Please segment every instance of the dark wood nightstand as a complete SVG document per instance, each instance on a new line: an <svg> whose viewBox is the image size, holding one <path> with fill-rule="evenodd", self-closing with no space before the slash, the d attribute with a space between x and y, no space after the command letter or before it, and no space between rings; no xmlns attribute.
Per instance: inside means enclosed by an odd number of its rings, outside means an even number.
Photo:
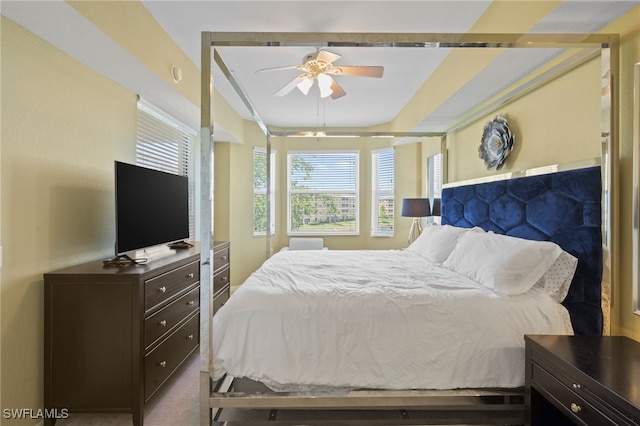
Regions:
<svg viewBox="0 0 640 426"><path fill-rule="evenodd" d="M640 343L626 337L618 336L577 336L529 335L525 337L526 347L525 406L526 425L555 425L570 424L589 425L640 425Z"/></svg>

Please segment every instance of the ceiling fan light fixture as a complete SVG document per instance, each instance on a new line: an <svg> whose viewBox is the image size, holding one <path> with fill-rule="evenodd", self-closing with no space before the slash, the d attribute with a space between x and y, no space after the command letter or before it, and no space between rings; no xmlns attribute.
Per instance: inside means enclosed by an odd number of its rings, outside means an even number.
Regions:
<svg viewBox="0 0 640 426"><path fill-rule="evenodd" d="M329 96L333 93L333 89L331 88L332 82L332 78L324 73L320 73L317 77L319 90L320 90L320 95L322 99Z"/></svg>
<svg viewBox="0 0 640 426"><path fill-rule="evenodd" d="M305 95L307 95L309 91L313 84L313 79L308 77L302 80L297 84L297 88Z"/></svg>

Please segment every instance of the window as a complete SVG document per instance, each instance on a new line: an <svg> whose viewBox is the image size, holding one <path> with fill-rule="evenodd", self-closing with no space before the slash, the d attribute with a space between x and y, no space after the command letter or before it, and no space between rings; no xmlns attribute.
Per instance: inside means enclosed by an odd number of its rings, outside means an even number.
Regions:
<svg viewBox="0 0 640 426"><path fill-rule="evenodd" d="M195 189L193 167L193 148L196 132L167 114L152 105L140 100L138 103L137 120L136 164L153 169L189 177L189 231L190 237L195 237Z"/></svg>
<svg viewBox="0 0 640 426"><path fill-rule="evenodd" d="M431 199L437 198L441 198L442 186L442 154L440 153L432 156L428 158L427 171L427 196Z"/></svg>
<svg viewBox="0 0 640 426"><path fill-rule="evenodd" d="M442 188L442 160L443 156L441 152L428 158L427 167L427 197L430 198L432 209L433 207L433 199L437 198L441 200ZM427 219L431 222L440 223L440 217L434 216Z"/></svg>
<svg viewBox="0 0 640 426"><path fill-rule="evenodd" d="M267 222L267 157L265 148L254 148L253 156L254 162L254 178L253 201L253 209L254 213L253 220L253 235L266 235ZM271 151L270 172L271 179L270 182L270 233L275 234L275 151Z"/></svg>
<svg viewBox="0 0 640 426"><path fill-rule="evenodd" d="M374 151L372 154L372 224L371 236L393 236L394 232L394 149L384 149L386 150Z"/></svg>
<svg viewBox="0 0 640 426"><path fill-rule="evenodd" d="M359 152L355 151L309 152L288 153L288 234L325 234L357 235L359 230L358 211L358 184Z"/></svg>

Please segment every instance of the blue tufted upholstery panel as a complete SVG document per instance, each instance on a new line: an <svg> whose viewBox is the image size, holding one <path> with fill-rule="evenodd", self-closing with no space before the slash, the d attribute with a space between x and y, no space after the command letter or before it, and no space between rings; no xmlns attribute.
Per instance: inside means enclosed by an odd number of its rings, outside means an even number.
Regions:
<svg viewBox="0 0 640 426"><path fill-rule="evenodd" d="M601 167L591 167L582 169L444 189L442 195L442 223L462 227L478 226L488 231L535 240L548 240L556 243L569 253L578 258L578 266L568 294L563 303L569 311L575 333L583 335L602 335L601 283L603 264L601 218Z"/></svg>

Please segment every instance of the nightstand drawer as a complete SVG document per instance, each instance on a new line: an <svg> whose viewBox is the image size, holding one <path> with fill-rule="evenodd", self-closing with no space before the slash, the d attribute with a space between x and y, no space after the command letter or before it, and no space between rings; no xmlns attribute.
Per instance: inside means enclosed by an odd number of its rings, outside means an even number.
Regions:
<svg viewBox="0 0 640 426"><path fill-rule="evenodd" d="M559 408L574 422L578 424L593 425L617 425L632 424L627 421L606 408L602 403L588 394L586 390L582 388L580 384L576 383L566 384L572 381L567 378L563 377L559 379L557 374L553 375L537 364L533 362L532 367L532 382L538 390L546 394L545 396L555 405Z"/></svg>
<svg viewBox="0 0 640 426"><path fill-rule="evenodd" d="M200 288L197 287L191 291L157 312L145 319L144 329L145 343L145 348L147 348L165 334L174 328L179 323L193 312L199 309L199 292Z"/></svg>
<svg viewBox="0 0 640 426"><path fill-rule="evenodd" d="M164 342L147 355L144 360L145 402L155 392L193 350L198 346L199 340L199 315L195 314L191 319L167 338Z"/></svg>
<svg viewBox="0 0 640 426"><path fill-rule="evenodd" d="M145 281L145 312L161 304L191 285L199 282L199 272L200 270L198 262L193 262L166 273Z"/></svg>

